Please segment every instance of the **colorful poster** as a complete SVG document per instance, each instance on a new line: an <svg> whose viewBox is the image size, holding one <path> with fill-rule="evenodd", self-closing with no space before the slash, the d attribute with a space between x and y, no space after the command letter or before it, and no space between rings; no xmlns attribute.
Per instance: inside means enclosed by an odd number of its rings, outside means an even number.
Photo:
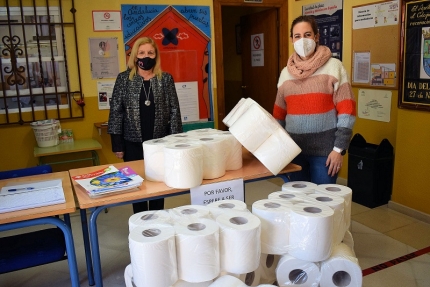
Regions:
<svg viewBox="0 0 430 287"><path fill-rule="evenodd" d="M197 120L213 120L211 89L210 63L211 47L210 42L211 38L210 29L210 10L209 6L188 6L180 5L176 6L158 5L128 5L123 4L121 8L123 24L123 34L125 46L125 55L127 60L134 42L139 38L145 36L153 38L156 42L160 51L161 61L161 66L163 70L172 74L177 87L189 83L197 83L197 95L198 99L197 112L198 115ZM186 107L189 115L195 114L189 110L190 105ZM178 101L183 102L181 98Z"/></svg>
<svg viewBox="0 0 430 287"><path fill-rule="evenodd" d="M343 0L328 0L328 1L310 4L311 5L304 5L302 8L302 15L311 15L315 16L318 25L319 31L320 36L319 41L320 44L328 46L332 52L332 56L342 61L343 34L342 36L343 26Z"/></svg>

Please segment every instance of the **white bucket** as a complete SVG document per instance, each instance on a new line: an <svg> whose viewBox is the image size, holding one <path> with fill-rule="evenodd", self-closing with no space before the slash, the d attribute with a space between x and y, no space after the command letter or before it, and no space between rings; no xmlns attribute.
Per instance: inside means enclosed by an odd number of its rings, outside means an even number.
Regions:
<svg viewBox="0 0 430 287"><path fill-rule="evenodd" d="M61 128L59 120L45 120L41 121L34 122L30 124L32 126L36 139L37 143L39 147L49 147L54 146L59 144L59 138L58 134L61 132Z"/></svg>

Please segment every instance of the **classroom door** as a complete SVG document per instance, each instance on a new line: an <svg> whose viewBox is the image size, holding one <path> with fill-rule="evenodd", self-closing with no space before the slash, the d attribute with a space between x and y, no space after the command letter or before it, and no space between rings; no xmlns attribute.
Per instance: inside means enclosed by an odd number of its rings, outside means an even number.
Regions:
<svg viewBox="0 0 430 287"><path fill-rule="evenodd" d="M246 98L250 97L258 103L271 114L272 112L277 91L277 83L279 75L279 66L278 62L279 58L278 37L278 9L273 8L256 13L246 15L241 17L242 69L242 96Z"/></svg>

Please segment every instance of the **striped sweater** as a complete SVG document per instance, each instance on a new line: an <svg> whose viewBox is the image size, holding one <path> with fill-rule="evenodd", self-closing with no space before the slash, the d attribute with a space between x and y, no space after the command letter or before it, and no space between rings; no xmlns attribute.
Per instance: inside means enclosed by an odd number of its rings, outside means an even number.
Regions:
<svg viewBox="0 0 430 287"><path fill-rule="evenodd" d="M303 70L307 61L301 60L295 52L290 58L287 66L282 70L278 84L278 90L273 113L274 118L282 125L302 150L303 154L314 156L327 156L336 147L347 150L352 134L352 128L355 122L356 104L346 71L339 59L331 58L330 50L324 46L319 46L316 53L312 58L320 57L319 61L311 59L311 69Z"/></svg>

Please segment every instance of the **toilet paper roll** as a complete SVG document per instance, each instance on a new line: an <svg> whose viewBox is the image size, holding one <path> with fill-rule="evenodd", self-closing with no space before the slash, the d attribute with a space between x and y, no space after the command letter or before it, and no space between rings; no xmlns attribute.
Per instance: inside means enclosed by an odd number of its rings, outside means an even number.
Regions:
<svg viewBox="0 0 430 287"><path fill-rule="evenodd" d="M354 246L354 242L353 237L350 231L348 230L347 230L344 235L344 237L342 241L342 243L346 244L352 251L354 254L355 257Z"/></svg>
<svg viewBox="0 0 430 287"><path fill-rule="evenodd" d="M261 252L265 254L274 254L281 255L289 252L290 247L289 243L290 223L290 212L294 204L278 199L263 199L254 202L252 205L252 213L260 219L261 223Z"/></svg>
<svg viewBox="0 0 430 287"><path fill-rule="evenodd" d="M256 270L245 274L239 274L229 273L227 274L235 277L242 281L247 286L256 286L259 284L260 280L260 276L259 269Z"/></svg>
<svg viewBox="0 0 430 287"><path fill-rule="evenodd" d="M204 218L210 219L211 217L210 210L207 206L195 205L186 205L182 206L176 207L168 211L173 221L182 220L190 220L194 221L195 219Z"/></svg>
<svg viewBox="0 0 430 287"><path fill-rule="evenodd" d="M212 280L217 277L220 272L219 233L219 228L216 222L209 219L201 218L190 222L189 220L183 221L177 221L174 225L176 233L176 248L178 267L178 277L182 280L194 283Z"/></svg>
<svg viewBox="0 0 430 287"><path fill-rule="evenodd" d="M276 269L276 274L277 282L280 287L292 286L309 287L319 287L320 273L319 267L317 263L307 261L296 258L288 254L282 256L280 260Z"/></svg>
<svg viewBox="0 0 430 287"><path fill-rule="evenodd" d="M223 120L223 122L227 127L231 127L234 124L237 119L241 117L244 112L248 109L250 105L256 103L255 101L250 98L241 98L237 104L235 106L227 115Z"/></svg>
<svg viewBox="0 0 430 287"><path fill-rule="evenodd" d="M258 287L277 287L277 286L269 284L262 284L260 285L256 286Z"/></svg>
<svg viewBox="0 0 430 287"><path fill-rule="evenodd" d="M142 226L150 224L163 224L161 223L170 224L171 222L171 218L169 213L165 210L148 210L150 211L145 211L133 214L133 215L129 217L129 232L138 226Z"/></svg>
<svg viewBox="0 0 430 287"><path fill-rule="evenodd" d="M280 255L268 254L264 254L262 253L260 257L259 272L260 270L260 283L272 283L276 281L276 268L281 257Z"/></svg>
<svg viewBox="0 0 430 287"><path fill-rule="evenodd" d="M145 226L138 226L131 231L128 238L133 278L133 282L137 287L146 286L162 286L169 287L178 280L176 251L175 248L175 231L173 227L169 225L153 224L149 224Z"/></svg>
<svg viewBox="0 0 430 287"><path fill-rule="evenodd" d="M242 168L243 164L242 147L241 143L228 131L223 131L212 136L217 137L223 137L227 138L227 147L224 154L225 156L225 160L226 164L225 167L226 171L232 170L236 170Z"/></svg>
<svg viewBox="0 0 430 287"><path fill-rule="evenodd" d="M308 202L312 202L315 201L306 195L306 194L298 192L284 191L277 191L269 194L268 197L270 199L276 199L283 200L289 202L293 204L300 203Z"/></svg>
<svg viewBox="0 0 430 287"><path fill-rule="evenodd" d="M330 256L332 250L333 234L333 219L334 211L328 206L316 203L299 203L292 206L290 214L290 234L289 239L290 247L289 254L294 257L303 260L314 262L325 260Z"/></svg>
<svg viewBox="0 0 430 287"><path fill-rule="evenodd" d="M211 204L206 205L206 206L210 211L212 218L216 218L220 215L229 212L234 211L245 212L249 212L247 208L247 206L245 202L238 200L233 200L235 199L231 200L222 200L210 203Z"/></svg>
<svg viewBox="0 0 430 287"><path fill-rule="evenodd" d="M254 153L257 149L262 144L280 127L278 123L274 120L272 116L265 111L261 106L256 103L254 103L245 111L241 117L237 119L234 123L229 129L230 131L235 137L246 149L252 153Z"/></svg>
<svg viewBox="0 0 430 287"><path fill-rule="evenodd" d="M292 181L290 182L284 183L282 186L282 190L285 191L299 192L307 194L311 194L316 192L314 191L317 186L317 184L311 182L303 181Z"/></svg>
<svg viewBox="0 0 430 287"><path fill-rule="evenodd" d="M227 139L220 137L214 137L208 136L206 137L202 137L196 138L196 142L202 145L203 155L203 179L211 179L218 178L226 174L226 163L225 152L228 148Z"/></svg>
<svg viewBox="0 0 430 287"><path fill-rule="evenodd" d="M186 142L188 140L192 140L193 136L193 135L187 132L183 132L183 133L172 134L165 137L163 137L170 140L174 140L174 142Z"/></svg>
<svg viewBox="0 0 430 287"><path fill-rule="evenodd" d="M208 136L221 132L221 131L216 129L210 128L204 128L200 129L197 129L188 131L187 134L189 134L193 136L201 137Z"/></svg>
<svg viewBox="0 0 430 287"><path fill-rule="evenodd" d="M255 270L258 268L261 251L261 223L259 218L251 213L239 212L230 212L216 217L216 221L220 227L220 252L221 270L231 273L240 274L247 273Z"/></svg>
<svg viewBox="0 0 430 287"><path fill-rule="evenodd" d="M328 194L317 193L313 194L309 194L308 197L315 199L319 203L326 205L333 209L334 213L333 218L333 244L336 245L342 242L345 232L344 209L344 201L345 201L343 197Z"/></svg>
<svg viewBox="0 0 430 287"><path fill-rule="evenodd" d="M126 287L134 287L134 285L132 277L132 267L130 263L129 265L127 265L125 269L124 274L125 283Z"/></svg>
<svg viewBox="0 0 430 287"><path fill-rule="evenodd" d="M359 287L362 286L362 272L357 259L350 248L345 244L342 243L334 247L333 252L329 259L326 260L321 263L321 278L320 285L323 286L333 287L340 286L355 286Z"/></svg>
<svg viewBox="0 0 430 287"><path fill-rule="evenodd" d="M164 164L165 168L164 177L164 181L167 186L174 188L191 188L202 184L203 178L203 150L202 145L194 143L180 143L178 144L172 144L164 147Z"/></svg>
<svg viewBox="0 0 430 287"><path fill-rule="evenodd" d="M351 220L351 209L352 195L352 191L349 187L337 184L320 184L315 188L315 192L322 192L328 194L339 196L343 197L345 201L344 209L344 213L345 227L346 227L345 231L349 228Z"/></svg>
<svg viewBox="0 0 430 287"><path fill-rule="evenodd" d="M213 282L213 280L202 282L195 283L183 281L184 280L180 280L176 282L172 287L206 287L210 286Z"/></svg>
<svg viewBox="0 0 430 287"><path fill-rule="evenodd" d="M226 274L228 275L223 275L217 278L209 287L247 287L247 285L239 279L231 275Z"/></svg>
<svg viewBox="0 0 430 287"><path fill-rule="evenodd" d="M164 165L164 147L174 142L172 139L164 138L159 138L161 139L156 139L145 141L142 144L144 156L145 179L150 181L163 182L164 180L164 174L165 170Z"/></svg>
<svg viewBox="0 0 430 287"><path fill-rule="evenodd" d="M283 127L279 126L253 153L256 158L273 174L276 175L287 165L301 152L300 148L288 134Z"/></svg>

